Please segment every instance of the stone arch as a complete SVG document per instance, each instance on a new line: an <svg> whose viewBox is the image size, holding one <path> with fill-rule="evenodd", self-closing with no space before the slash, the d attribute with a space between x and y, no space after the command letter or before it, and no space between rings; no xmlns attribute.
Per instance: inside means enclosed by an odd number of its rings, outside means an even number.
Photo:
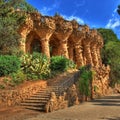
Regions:
<svg viewBox="0 0 120 120"><path fill-rule="evenodd" d="M32 31L27 35L25 45L26 53L40 52L42 52L42 48L41 41L39 40L41 40L39 36L40 35L36 35L38 34L34 31Z"/></svg>

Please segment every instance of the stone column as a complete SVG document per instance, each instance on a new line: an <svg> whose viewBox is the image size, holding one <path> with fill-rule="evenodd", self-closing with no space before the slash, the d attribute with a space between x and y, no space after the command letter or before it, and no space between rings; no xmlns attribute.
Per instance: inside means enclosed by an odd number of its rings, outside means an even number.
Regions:
<svg viewBox="0 0 120 120"><path fill-rule="evenodd" d="M77 67L83 66L84 65L83 54L82 46L80 44L76 44L78 45L75 45L75 52L76 54L75 55Z"/></svg>
<svg viewBox="0 0 120 120"><path fill-rule="evenodd" d="M49 45L49 39L44 38L41 40L42 48L42 53L44 54L49 58L50 58L50 54Z"/></svg>
<svg viewBox="0 0 120 120"><path fill-rule="evenodd" d="M101 55L101 51L100 46L97 46L96 51L98 58L98 65L101 66L102 66L102 62Z"/></svg>
<svg viewBox="0 0 120 120"><path fill-rule="evenodd" d="M68 47L69 59L73 61L73 60L74 52L73 54L74 49L73 46L70 46Z"/></svg>
<svg viewBox="0 0 120 120"><path fill-rule="evenodd" d="M92 44L91 45L91 52L93 64L94 67L98 67L98 59L97 48L96 43Z"/></svg>
<svg viewBox="0 0 120 120"><path fill-rule="evenodd" d="M84 55L86 59L86 64L94 65L93 64L92 59L90 46L90 42L84 42Z"/></svg>
<svg viewBox="0 0 120 120"><path fill-rule="evenodd" d="M67 40L61 40L60 43L60 52L61 56L63 56L67 58L69 58L68 53L68 51Z"/></svg>

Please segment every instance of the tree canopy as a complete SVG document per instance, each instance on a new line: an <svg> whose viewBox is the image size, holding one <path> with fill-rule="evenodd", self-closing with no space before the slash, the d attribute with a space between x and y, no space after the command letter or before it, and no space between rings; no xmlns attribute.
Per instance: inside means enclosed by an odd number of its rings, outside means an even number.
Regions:
<svg viewBox="0 0 120 120"><path fill-rule="evenodd" d="M19 9L23 11L27 11L32 12L37 10L35 9L24 0L0 0L0 54L10 54L16 51L19 44L19 39L20 37L17 31L18 31L19 25L23 23L25 19L25 16L24 15L20 15L16 13L16 9Z"/></svg>
<svg viewBox="0 0 120 120"><path fill-rule="evenodd" d="M111 85L115 85L115 83L120 83L120 42L117 37L115 33L110 29L107 29L101 28L97 30L102 34L104 41L104 46L102 50L102 56L103 64L107 65L109 64L111 68L110 76L111 84Z"/></svg>

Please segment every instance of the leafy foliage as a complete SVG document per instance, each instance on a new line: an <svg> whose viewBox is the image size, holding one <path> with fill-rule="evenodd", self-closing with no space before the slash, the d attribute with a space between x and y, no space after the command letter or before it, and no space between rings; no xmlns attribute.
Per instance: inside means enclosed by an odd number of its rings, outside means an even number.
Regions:
<svg viewBox="0 0 120 120"><path fill-rule="evenodd" d="M0 0L0 53L3 54L12 54L14 51L19 45L20 40L19 42L20 37L17 31L18 31L19 26L24 22L26 17L25 14L17 14L16 9L19 9L25 11L35 11L33 10L34 8L28 4L25 0Z"/></svg>
<svg viewBox="0 0 120 120"><path fill-rule="evenodd" d="M118 41L118 39L115 33L110 29L99 28L98 30L102 35L104 39L104 44L106 44L111 41L116 42Z"/></svg>
<svg viewBox="0 0 120 120"><path fill-rule="evenodd" d="M24 81L25 79L26 81L26 75L22 72L24 71L19 70L18 71L11 74L10 75L11 79L10 84L13 86L18 85Z"/></svg>
<svg viewBox="0 0 120 120"><path fill-rule="evenodd" d="M91 96L91 87L92 79L93 75L92 77L92 71L91 71L89 66L85 66L81 68L80 69L81 73L79 81L79 89L81 94L87 96Z"/></svg>
<svg viewBox="0 0 120 120"><path fill-rule="evenodd" d="M102 50L102 58L103 62L105 65L109 64L111 68L110 77L112 87L113 85L114 87L115 83L119 83L120 81L120 42L117 37L112 30L106 29L98 29L98 30L102 35L104 39L105 43L105 44Z"/></svg>
<svg viewBox="0 0 120 120"><path fill-rule="evenodd" d="M27 74L28 79L37 79L41 78L43 79L47 77L50 73L49 65L49 61L47 57L45 55L38 53L34 53L31 55L32 54L27 54L23 56L22 57L22 70L23 70L25 74Z"/></svg>
<svg viewBox="0 0 120 120"><path fill-rule="evenodd" d="M71 61L68 59L62 56L53 56L51 59L50 69L53 71L61 71L62 72L67 70L71 68L71 69L76 67L73 61Z"/></svg>
<svg viewBox="0 0 120 120"><path fill-rule="evenodd" d="M1 55L0 56L0 76L10 75L8 74L15 72L20 69L20 61L18 57L14 56L4 55L5 56Z"/></svg>
<svg viewBox="0 0 120 120"><path fill-rule="evenodd" d="M16 0L12 0L13 2L12 3L15 9L19 9L23 11L30 12L37 12L37 9L33 7L33 6L26 2L26 0L17 0L17 2L16 4Z"/></svg>

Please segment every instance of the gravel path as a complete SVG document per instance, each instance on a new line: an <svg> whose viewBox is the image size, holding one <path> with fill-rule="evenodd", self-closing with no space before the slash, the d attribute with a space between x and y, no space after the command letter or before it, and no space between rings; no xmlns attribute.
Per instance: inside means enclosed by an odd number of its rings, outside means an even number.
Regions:
<svg viewBox="0 0 120 120"><path fill-rule="evenodd" d="M61 110L46 114L41 114L33 118L27 119L24 120L120 120L120 94L118 95L107 96L101 99L97 99L91 102L86 102L82 104L75 106L71 107Z"/></svg>
<svg viewBox="0 0 120 120"><path fill-rule="evenodd" d="M115 95L107 96L101 99L97 99L91 102L86 102L82 103L79 105L71 107L61 110L55 111L51 113L43 113L30 110L24 109L20 107L16 107L7 109L0 110L0 120L120 120L120 93L119 95Z"/></svg>

